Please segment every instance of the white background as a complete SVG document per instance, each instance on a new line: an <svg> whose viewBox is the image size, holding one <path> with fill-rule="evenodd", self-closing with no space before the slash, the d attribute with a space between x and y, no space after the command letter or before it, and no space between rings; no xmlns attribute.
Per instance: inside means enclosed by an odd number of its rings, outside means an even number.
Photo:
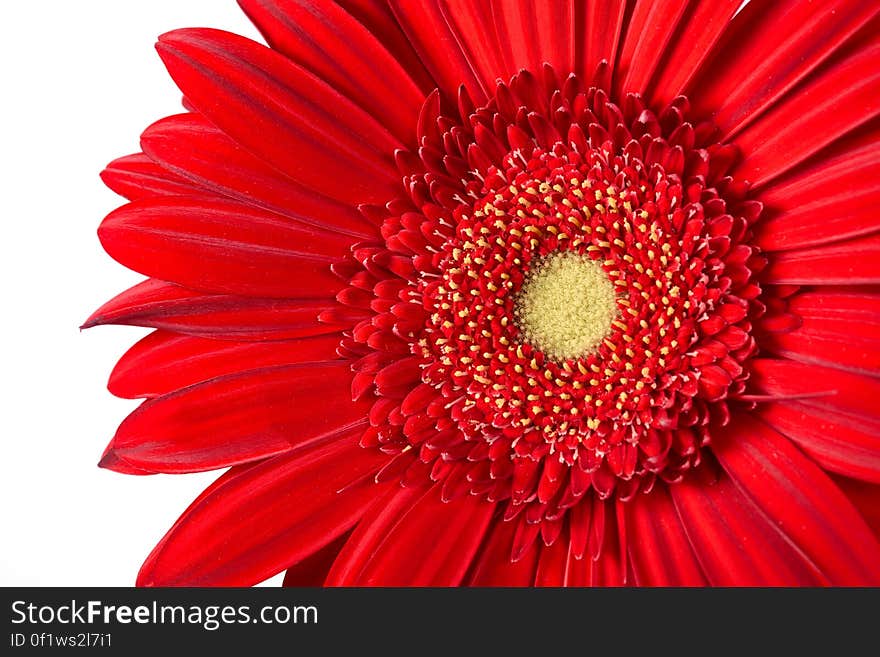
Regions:
<svg viewBox="0 0 880 657"><path fill-rule="evenodd" d="M141 279L104 255L95 233L101 218L123 201L103 186L97 174L113 158L137 151L139 133L156 119L181 111L180 95L152 47L158 35L176 27L209 26L259 38L233 0L56 0L52 2L3 2L0 9L0 70L2 74L0 164L0 344L3 349L0 370L0 586L130 586L143 559L186 506L217 474L135 477L99 469L95 466L118 423L137 403L113 398L104 388L117 356L147 331L128 327L99 327L81 333L77 328L98 305Z"/></svg>

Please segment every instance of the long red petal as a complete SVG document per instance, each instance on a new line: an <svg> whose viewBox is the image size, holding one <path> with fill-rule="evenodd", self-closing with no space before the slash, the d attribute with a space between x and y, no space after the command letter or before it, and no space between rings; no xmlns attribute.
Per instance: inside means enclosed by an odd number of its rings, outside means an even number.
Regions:
<svg viewBox="0 0 880 657"><path fill-rule="evenodd" d="M141 273L201 291L263 297L294 298L324 298L332 296L341 289L342 283L330 269L330 265L346 256L350 248L352 238L294 222L251 206L224 199L207 200L183 197L159 197L130 203L112 212L101 224L98 234L104 249L117 261Z"/></svg>
<svg viewBox="0 0 880 657"><path fill-rule="evenodd" d="M336 3L368 29L384 47L388 50L410 75L415 80L419 82L420 88L427 90L435 88L437 84L425 68L424 63L414 49L413 45L404 33L387 2L383 0L336 0Z"/></svg>
<svg viewBox="0 0 880 657"><path fill-rule="evenodd" d="M774 284L817 285L848 285L880 283L880 234L854 238L827 246L821 246L782 252L770 257L769 266L761 273L765 280Z"/></svg>
<svg viewBox="0 0 880 657"><path fill-rule="evenodd" d="M524 68L536 73L544 63L549 63L559 75L564 77L574 71L576 34L575 3L570 0L525 0L520 2L497 2L492 4L492 18L497 32L497 43L506 62L507 72L513 72ZM454 12L451 6L449 14Z"/></svg>
<svg viewBox="0 0 880 657"><path fill-rule="evenodd" d="M669 488L675 506L692 547L709 582L714 586L773 586L816 585L828 583L804 554L784 536L771 520L766 517L751 499L745 496L727 475L722 475L717 482L711 483L694 479L688 479Z"/></svg>
<svg viewBox="0 0 880 657"><path fill-rule="evenodd" d="M179 196L208 194L207 190L159 166L142 152L118 158L108 164L101 174L101 178L110 189L129 200L136 200L149 197L166 195Z"/></svg>
<svg viewBox="0 0 880 657"><path fill-rule="evenodd" d="M420 89L408 72L386 49L380 40L350 14L334 3L309 0L238 0L241 6L263 35L270 46L328 83L367 111L383 125L390 129L402 143L414 143L416 121L424 98L429 88Z"/></svg>
<svg viewBox="0 0 880 657"><path fill-rule="evenodd" d="M389 4L399 25L444 94L451 98L461 85L465 86L475 101L482 101L486 96L481 83L443 15L438 3L413 3L406 0L389 0Z"/></svg>
<svg viewBox="0 0 880 657"><path fill-rule="evenodd" d="M361 520L341 550L330 569L325 581L325 586L342 586L354 580L361 573L373 554L405 514L410 511L417 502L427 491L429 487L421 486L402 487L396 481L381 495L376 498L366 509Z"/></svg>
<svg viewBox="0 0 880 657"><path fill-rule="evenodd" d="M833 585L877 585L880 581L880 545L860 515L823 471L800 452L790 441L764 424L749 418L741 418L738 422L727 426L713 438L713 451L720 463L740 490L754 502L774 525L816 565Z"/></svg>
<svg viewBox="0 0 880 657"><path fill-rule="evenodd" d="M545 587L561 587L567 585L567 574L569 562L569 552L570 542L566 533L562 532L558 538L549 546L540 543L540 555L534 581L534 586Z"/></svg>
<svg viewBox="0 0 880 657"><path fill-rule="evenodd" d="M880 231L875 209L880 203L880 153L875 136L866 143L851 147L833 157L820 160L805 170L796 172L762 190L760 197L769 218L756 224L756 244L766 251L782 251L806 247L818 247L842 240Z"/></svg>
<svg viewBox="0 0 880 657"><path fill-rule="evenodd" d="M596 538L593 556L588 563L587 584L592 587L618 587L628 585L628 569L627 542L623 540L626 534L625 518L618 518L617 509L618 501L605 501L593 498L593 533ZM604 507L604 511L597 513L599 507Z"/></svg>
<svg viewBox="0 0 880 657"><path fill-rule="evenodd" d="M734 142L745 156L734 171L737 176L759 187L781 175L851 130L866 123L880 112L880 69L875 65L880 55L880 37L874 36L870 44L854 48L845 58L823 68L779 102L735 138Z"/></svg>
<svg viewBox="0 0 880 657"><path fill-rule="evenodd" d="M585 3L577 3L582 14L581 21L586 38L578 39L576 45L576 72L586 79L591 79L601 61L607 61L611 71L616 70L617 54L624 35L625 18L629 8L634 4L632 0L595 0Z"/></svg>
<svg viewBox="0 0 880 657"><path fill-rule="evenodd" d="M345 361L327 361L253 370L217 378L146 401L123 421L107 450L114 460L119 459L132 466L156 472L194 472L226 467L272 456L355 425L364 428L369 402L352 402L350 394L350 367Z"/></svg>
<svg viewBox="0 0 880 657"><path fill-rule="evenodd" d="M236 340L280 340L332 333L353 326L356 320L344 323L326 323L317 321L320 313L337 305L334 300L280 300L197 293L175 284L149 279L112 298L88 318L81 328L110 324L121 324L163 329L196 336Z"/></svg>
<svg viewBox="0 0 880 657"><path fill-rule="evenodd" d="M193 105L213 123L249 151L295 179L330 197L353 203L372 202L383 203L399 193L400 181L392 162L393 151L402 145L364 111L322 81L278 53L245 38L218 30L185 28L161 36L157 48L172 77Z"/></svg>
<svg viewBox="0 0 880 657"><path fill-rule="evenodd" d="M493 89L497 78L508 80L517 70L505 55L509 52L502 48L495 25L492 5L482 0L440 0L439 5L444 18L453 30L462 49L484 88Z"/></svg>
<svg viewBox="0 0 880 657"><path fill-rule="evenodd" d="M742 3L741 0L692 0L681 19L679 25L655 71L649 85L650 92L648 96L651 106L664 107L684 91L729 25L730 20Z"/></svg>
<svg viewBox="0 0 880 657"><path fill-rule="evenodd" d="M880 380L817 365L776 358L756 358L749 362L750 373L749 384L760 394L772 398L793 398L808 406L871 419L880 417L877 401L880 397Z"/></svg>
<svg viewBox="0 0 880 657"><path fill-rule="evenodd" d="M833 480L850 501L860 512L866 523L870 526L876 537L880 540L880 486L839 476L832 476Z"/></svg>
<svg viewBox="0 0 880 657"><path fill-rule="evenodd" d="M302 223L360 238L371 238L376 236L375 227L351 205L332 199L299 184L273 167L249 153L201 116L193 114L182 114L164 118L150 126L141 136L141 146L148 155L165 168L214 192L278 213Z"/></svg>
<svg viewBox="0 0 880 657"><path fill-rule="evenodd" d="M806 3L799 0L751 0L733 20L717 49L705 62L701 74L688 85L688 94L697 113L713 116L715 122L728 135L739 131L779 101L784 94L837 51L845 41L866 24L879 11L875 5L858 0L824 0L820 3Z"/></svg>
<svg viewBox="0 0 880 657"><path fill-rule="evenodd" d="M111 373L108 386L113 395L126 398L154 397L207 380L243 371L311 361L333 360L342 334L331 334L296 340L268 342L241 342L200 338L161 331L155 331L132 346L120 359Z"/></svg>
<svg viewBox="0 0 880 657"><path fill-rule="evenodd" d="M625 39L621 47L616 74L616 86L618 93L630 92L643 94L651 77L660 61L660 57L672 39L689 3L679 0L643 0L636 3L627 28Z"/></svg>
<svg viewBox="0 0 880 657"><path fill-rule="evenodd" d="M537 565L538 553L537 542L533 543L518 561L512 562L510 558L517 523L499 518L494 521L487 533L484 545L480 548L466 582L469 586L482 586L519 587L531 586L534 581Z"/></svg>
<svg viewBox="0 0 880 657"><path fill-rule="evenodd" d="M801 362L818 364L849 371L880 377L880 336L876 329L880 316L880 295L832 288L819 288L793 296L789 301L789 307L792 313L800 317L801 323L799 327L787 333L772 333L761 337L760 345L767 350Z"/></svg>
<svg viewBox="0 0 880 657"><path fill-rule="evenodd" d="M283 587L318 587L322 586L333 563L349 536L350 532L342 535L314 553L287 569L283 581Z"/></svg>
<svg viewBox="0 0 880 657"><path fill-rule="evenodd" d="M637 584L641 586L702 586L708 584L689 542L666 487L657 485L648 495L640 495L625 504L627 524L630 531L628 550Z"/></svg>
<svg viewBox="0 0 880 657"><path fill-rule="evenodd" d="M370 481L349 485L376 470L388 456L358 447L355 440L346 438L316 447L306 447L269 460L230 476L189 507L147 559L140 571L138 586L247 586L260 582L309 556L347 531L358 521L370 499L383 491Z"/></svg>
<svg viewBox="0 0 880 657"><path fill-rule="evenodd" d="M756 413L765 422L797 444L804 452L825 469L842 475L875 483L880 483L880 418L859 416L797 402L769 403Z"/></svg>
<svg viewBox="0 0 880 657"><path fill-rule="evenodd" d="M446 502L442 501L440 493L442 483L436 485L426 494L403 516L373 553L359 574L343 584L374 586L456 586L462 581L480 545L496 506L477 496L465 495Z"/></svg>

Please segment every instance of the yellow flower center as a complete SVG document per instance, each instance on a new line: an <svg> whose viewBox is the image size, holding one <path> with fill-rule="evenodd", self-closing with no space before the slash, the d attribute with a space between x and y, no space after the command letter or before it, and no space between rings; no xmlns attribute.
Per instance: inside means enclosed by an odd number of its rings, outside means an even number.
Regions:
<svg viewBox="0 0 880 657"><path fill-rule="evenodd" d="M561 361L582 357L593 351L610 332L617 310L614 288L599 263L584 255L557 252L534 262L516 299L515 310L518 326L527 341L554 360Z"/></svg>

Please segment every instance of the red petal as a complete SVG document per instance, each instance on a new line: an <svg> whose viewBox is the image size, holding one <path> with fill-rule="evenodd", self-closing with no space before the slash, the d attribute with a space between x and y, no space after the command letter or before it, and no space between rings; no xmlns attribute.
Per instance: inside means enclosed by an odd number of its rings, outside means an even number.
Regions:
<svg viewBox="0 0 880 657"><path fill-rule="evenodd" d="M375 227L351 205L331 199L299 184L276 169L250 154L202 117L192 114L183 114L164 118L150 126L141 136L141 145L145 152L164 167L179 175L219 194L276 212L302 223L345 234L365 238L375 237Z"/></svg>
<svg viewBox="0 0 880 657"><path fill-rule="evenodd" d="M444 94L451 97L461 85L465 86L473 99L479 103L486 97L482 87L448 23L443 16L439 3L413 3L406 0L390 0L389 4L399 25Z"/></svg>
<svg viewBox="0 0 880 657"><path fill-rule="evenodd" d="M378 546L360 573L347 582L354 585L379 586L456 586L462 581L480 545L496 506L477 496L466 495L447 502L441 500L440 490L443 484L437 484L423 496L397 523Z"/></svg>
<svg viewBox="0 0 880 657"><path fill-rule="evenodd" d="M343 284L330 269L330 265L348 252L352 239L348 237L295 223L278 216L237 202L220 199L208 200L179 197L160 197L131 203L112 212L102 223L98 232L103 247L117 261L141 273L203 291L251 296L302 298L324 298L335 295Z"/></svg>
<svg viewBox="0 0 880 657"><path fill-rule="evenodd" d="M628 550L637 584L641 586L702 586L707 583L668 492L666 487L658 485L648 495L640 495L625 504L627 523L630 533Z"/></svg>
<svg viewBox="0 0 880 657"><path fill-rule="evenodd" d="M877 402L880 397L880 380L829 368L783 359L757 358L750 361L750 384L760 393L769 397L791 397L808 406L868 418L876 418L880 413Z"/></svg>
<svg viewBox="0 0 880 657"><path fill-rule="evenodd" d="M731 382L731 376L725 369L718 365L706 365L699 369L700 377L698 381L698 388L701 396L709 401L716 401L723 398L726 394Z"/></svg>
<svg viewBox="0 0 880 657"><path fill-rule="evenodd" d="M485 89L493 89L497 78L508 80L517 70L505 57L510 49L503 49L498 37L493 14L493 6L481 0L440 0L439 5L444 18L454 31L467 59L471 64Z"/></svg>
<svg viewBox="0 0 880 657"><path fill-rule="evenodd" d="M839 476L832 476L833 480L850 501L859 511L876 536L880 540L880 486Z"/></svg>
<svg viewBox="0 0 880 657"><path fill-rule="evenodd" d="M568 559L566 575L566 586L571 587L587 587L591 585L590 579L592 574L591 570L594 566L594 562L588 558L576 558L570 550Z"/></svg>
<svg viewBox="0 0 880 657"><path fill-rule="evenodd" d="M733 171L739 177L760 186L782 174L854 128L865 123L880 112L880 69L875 65L880 55L880 43L875 36L871 45L851 48L854 52L819 71L736 137L735 142L745 157ZM825 12L815 12L824 17Z"/></svg>
<svg viewBox="0 0 880 657"><path fill-rule="evenodd" d="M161 36L157 48L172 77L194 106L219 128L252 153L304 184L330 197L354 203L385 202L399 193L400 183L392 162L393 151L402 145L366 113L326 84L280 54L245 38L218 30L186 28Z"/></svg>
<svg viewBox="0 0 880 657"><path fill-rule="evenodd" d="M571 549L570 552L572 557L578 560L582 559L586 551L592 517L592 503L587 499L576 504L569 512L569 529Z"/></svg>
<svg viewBox="0 0 880 657"><path fill-rule="evenodd" d="M534 581L534 586L549 587L560 587L566 585L569 556L569 539L564 533L550 546L540 545L540 555Z"/></svg>
<svg viewBox="0 0 880 657"><path fill-rule="evenodd" d="M873 289L861 289L857 287L825 287L791 296L788 301L790 310L805 318L849 319L855 323L862 322L871 322L880 320L880 296L873 294Z"/></svg>
<svg viewBox="0 0 880 657"><path fill-rule="evenodd" d="M531 547L522 558L515 562L510 559L514 535L518 522L497 519L488 531L485 544L481 547L466 583L471 586L487 586L520 587L531 586L534 581L536 571L538 554L537 544L533 543Z"/></svg>
<svg viewBox="0 0 880 657"><path fill-rule="evenodd" d="M397 492L398 504L392 498L393 515L380 510L378 519L384 530L379 534L371 524L356 532L333 569L328 579L331 584L363 586L455 586L461 582L482 539L496 506L474 495L465 495L446 502L441 501L440 490L443 485L439 483L413 502L414 492Z"/></svg>
<svg viewBox="0 0 880 657"><path fill-rule="evenodd" d="M101 173L101 178L110 189L129 200L136 200L156 196L166 195L179 196L208 194L206 190L159 166L143 153L139 153L119 158L111 162Z"/></svg>
<svg viewBox="0 0 880 657"><path fill-rule="evenodd" d="M584 26L582 35L577 41L576 72L587 79L591 78L602 60L607 61L613 71L616 67L617 54L623 34L626 12L629 4L628 0L593 0L586 3L579 3L582 14L580 24Z"/></svg>
<svg viewBox="0 0 880 657"><path fill-rule="evenodd" d="M423 63L397 22L386 0L336 0L336 4L340 5L359 22L367 28L386 49L401 63L403 67L413 78L420 81L420 87L424 89L436 88L436 84L424 67Z"/></svg>
<svg viewBox="0 0 880 657"><path fill-rule="evenodd" d="M497 33L497 43L506 62L506 68L495 72L495 76L508 72L512 73L524 68L536 74L544 63L549 63L559 74L564 75L574 71L576 22L575 17L575 4L569 0L526 0L518 2L497 2L492 4L492 17ZM486 81L494 83L494 77Z"/></svg>
<svg viewBox="0 0 880 657"><path fill-rule="evenodd" d="M383 125L391 129L402 143L414 142L415 124L427 87L422 92L407 71L362 24L336 4L324 2L279 2L275 0L238 0L241 6L263 35L270 46L325 81L367 111Z"/></svg>
<svg viewBox="0 0 880 657"><path fill-rule="evenodd" d="M880 375L880 335L876 329L877 323L880 319L880 296L832 289L819 289L818 291L801 293L790 300L790 311L801 317L801 326L789 332L769 334L761 337L761 346L767 350L801 362L819 364L839 369L876 376Z"/></svg>
<svg viewBox="0 0 880 657"><path fill-rule="evenodd" d="M117 456L112 450L110 445L105 450L97 467L105 468L121 474L135 475L140 476L153 475L158 473L133 466Z"/></svg>
<svg viewBox="0 0 880 657"><path fill-rule="evenodd" d="M323 323L318 321L318 314L337 305L334 300L279 300L196 293L176 285L150 279L125 291L102 306L83 324L82 329L105 324L122 324L164 329L197 336L237 340L276 340L296 338L336 332L343 328L349 328L353 323Z"/></svg>
<svg viewBox="0 0 880 657"><path fill-rule="evenodd" d="M403 516L412 509L417 502L426 492L427 488L417 486L403 487L396 483L392 483L384 494L376 499L366 510L361 520L346 543L329 571L325 582L325 586L341 586L353 581L362 571L374 553Z"/></svg>
<svg viewBox="0 0 880 657"><path fill-rule="evenodd" d="M819 9L811 3L794 0L751 0L733 20L720 45L706 62L700 75L688 86L688 94L697 113L714 115L714 121L727 134L737 132L774 104L790 89L830 56L878 11L875 5L858 0L829 0Z"/></svg>
<svg viewBox="0 0 880 657"><path fill-rule="evenodd" d="M322 586L332 565L349 536L350 532L337 538L293 566L287 569L283 581L283 587L318 587Z"/></svg>
<svg viewBox="0 0 880 657"><path fill-rule="evenodd" d="M760 197L769 218L756 224L756 244L764 250L774 251L826 245L830 243L879 231L875 208L880 204L880 152L875 140L849 149L834 157L821 160L807 169L788 176L763 190Z"/></svg>
<svg viewBox="0 0 880 657"><path fill-rule="evenodd" d="M384 489L368 482L350 485L376 469L387 457L378 452L358 447L355 440L346 438L315 447L308 446L227 476L188 508L146 560L138 576L138 586L248 586L262 581L312 554L350 529L361 516L365 505Z"/></svg>
<svg viewBox="0 0 880 657"><path fill-rule="evenodd" d="M785 438L762 423L743 417L739 422L727 426L713 436L713 451L735 484L760 508L762 513L836 585L877 585L880 580L880 545L859 514L835 485L814 463L805 457Z"/></svg>
<svg viewBox="0 0 880 657"><path fill-rule="evenodd" d="M348 362L328 361L254 370L213 379L145 402L122 422L108 449L109 453L131 466L157 472L192 472L214 469L264 458L285 452L296 446L326 437L348 427L366 427L365 416L370 403L351 401L349 389L351 376Z"/></svg>
<svg viewBox="0 0 880 657"><path fill-rule="evenodd" d="M651 0L636 3L629 20L625 39L622 45L616 72L616 87L619 94L630 92L637 93L644 93L651 76L660 61L660 57L674 35L677 26L685 13L688 3L680 0Z"/></svg>
<svg viewBox="0 0 880 657"><path fill-rule="evenodd" d="M880 419L853 415L796 402L770 403L758 410L757 415L775 429L790 439L823 468L842 475L875 483L880 483Z"/></svg>
<svg viewBox="0 0 880 657"><path fill-rule="evenodd" d="M108 386L113 395L130 398L153 397L217 377L243 371L310 361L321 361L333 359L341 337L339 333L288 341L266 342L245 342L223 341L180 335L163 331L155 331L135 344L122 356L111 374Z"/></svg>
<svg viewBox="0 0 880 657"><path fill-rule="evenodd" d="M604 501L594 497L593 522L598 544L589 563L589 577L587 584L593 587L617 587L627 585L626 542L621 539L625 537L625 526L620 525L615 507L618 502ZM603 512L597 512L597 508L604 508Z"/></svg>
<svg viewBox="0 0 880 657"><path fill-rule="evenodd" d="M836 243L830 246L825 246L781 252L770 258L768 266L761 275L765 280L773 284L817 285L851 285L880 283L880 235L871 235Z"/></svg>
<svg viewBox="0 0 880 657"><path fill-rule="evenodd" d="M827 583L806 556L798 550L742 491L725 474L715 483L690 479L668 487L677 511L694 551L709 582L715 586L776 586L815 585Z"/></svg>
<svg viewBox="0 0 880 657"><path fill-rule="evenodd" d="M677 96L682 94L728 26L730 20L742 3L741 0L713 0L690 2L675 34L668 45L649 86L652 91L649 95L650 105L656 107L665 107ZM648 54L648 58L653 57L659 59L657 55Z"/></svg>

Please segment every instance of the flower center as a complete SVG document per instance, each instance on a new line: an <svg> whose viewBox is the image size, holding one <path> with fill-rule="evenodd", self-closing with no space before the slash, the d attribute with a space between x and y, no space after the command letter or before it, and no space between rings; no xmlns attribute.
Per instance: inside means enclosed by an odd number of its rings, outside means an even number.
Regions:
<svg viewBox="0 0 880 657"><path fill-rule="evenodd" d="M540 79L526 71L501 84L486 105L475 109L467 97L460 98L460 118L437 115L439 104L429 99L420 118L419 155L396 153L407 197L361 211L381 224L382 242L357 244L351 253L358 266L337 268L351 283L338 297L361 320L339 348L353 362L353 397L373 396L368 428L360 442L396 456L382 477L399 475L402 481L443 481L444 500L466 491L494 501L507 500L506 520L523 512L530 537L540 528L550 545L568 513L592 490L601 500L614 494L625 500L661 481L675 482L701 463L714 429L726 423L748 376L743 364L756 350L750 319L763 312L754 275L763 262L749 242L760 207L745 198L745 187L726 174L735 155L729 146L714 142L715 128L687 122L687 99L679 98L657 115L633 94L613 104L603 88L585 87L572 75L560 86L546 69Z"/></svg>
<svg viewBox="0 0 880 657"><path fill-rule="evenodd" d="M598 262L579 254L568 252L556 252L534 264L515 302L516 322L525 339L538 349L559 362L584 356L593 351L612 328L611 323L617 313L614 289Z"/></svg>

